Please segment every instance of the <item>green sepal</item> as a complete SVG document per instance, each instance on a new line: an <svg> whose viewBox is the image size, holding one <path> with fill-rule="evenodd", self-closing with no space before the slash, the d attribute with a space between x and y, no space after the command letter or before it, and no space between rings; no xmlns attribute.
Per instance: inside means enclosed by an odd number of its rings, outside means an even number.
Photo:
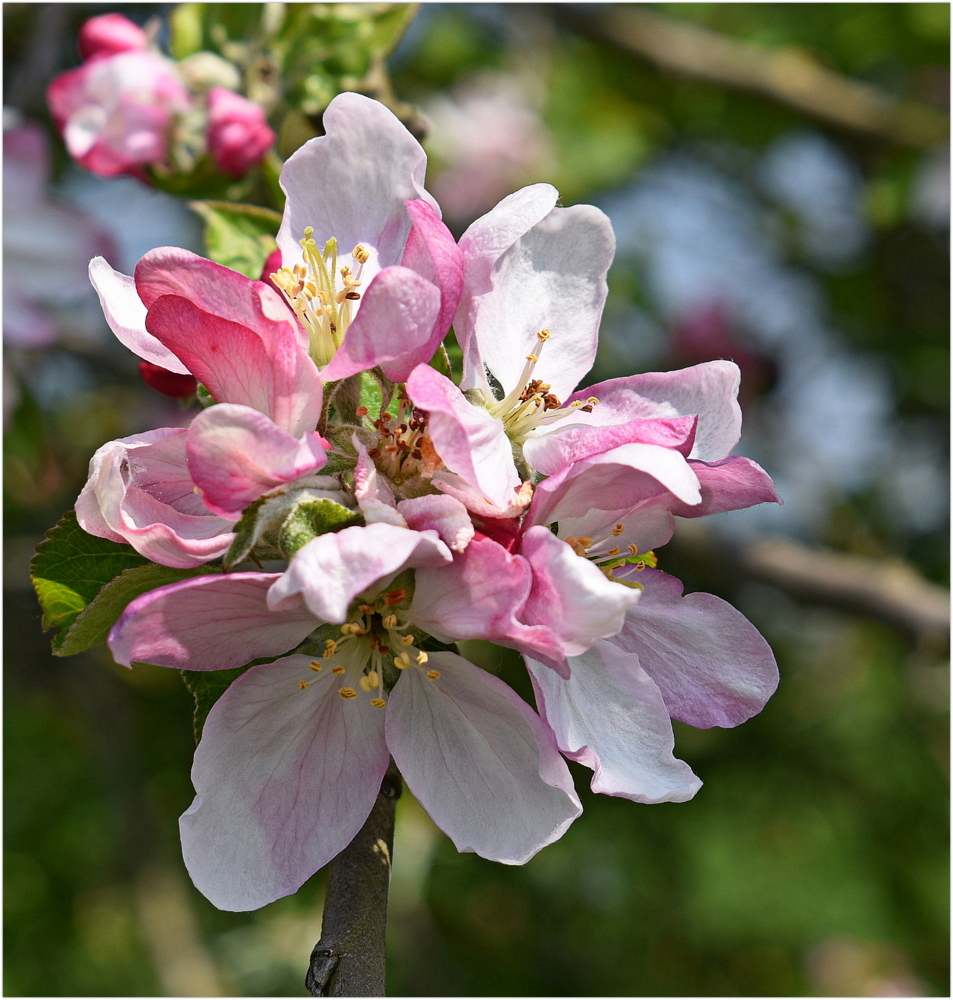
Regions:
<svg viewBox="0 0 953 1000"><path fill-rule="evenodd" d="M42 625L44 629L67 629L103 587L126 570L147 565L149 561L139 554L129 545L90 535L79 526L74 511L69 511L57 525L46 533L46 539L39 544L31 564L31 578L43 611Z"/></svg>
<svg viewBox="0 0 953 1000"><path fill-rule="evenodd" d="M348 527L360 524L364 521L359 514L330 499L304 499L296 503L282 524L278 537L278 547L288 560L305 544L320 535L331 532L336 532Z"/></svg>
<svg viewBox="0 0 953 1000"><path fill-rule="evenodd" d="M205 239L207 253L210 259L254 279L259 279L267 257L276 249L275 237L281 222L281 215L274 210L258 206L220 201L190 201L188 206L205 220Z"/></svg>
<svg viewBox="0 0 953 1000"><path fill-rule="evenodd" d="M247 559L262 534L259 524L259 513L268 498L260 497L251 503L244 511L240 520L233 527L234 538L223 560L224 567L230 569Z"/></svg>

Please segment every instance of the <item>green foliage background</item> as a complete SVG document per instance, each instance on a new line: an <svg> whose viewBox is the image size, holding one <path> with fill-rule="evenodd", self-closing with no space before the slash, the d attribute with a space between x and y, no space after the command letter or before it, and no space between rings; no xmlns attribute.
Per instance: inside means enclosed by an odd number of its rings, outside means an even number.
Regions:
<svg viewBox="0 0 953 1000"><path fill-rule="evenodd" d="M699 731L676 724L677 749L706 783L692 803L644 806L588 793L589 771L572 765L586 812L561 839L520 869L458 854L407 794L399 806L389 937L390 995L666 996L948 995L948 646L941 635L911 634L884 621L798 598L753 578L688 535L664 550L664 569L735 604L761 629L778 654L782 686L761 715L738 729ZM138 430L146 396L131 365L80 357L94 374L77 393L41 405L24 377L5 439L5 994L10 995L303 995L306 959L319 934L323 874L317 875L296 895L251 914L220 913L193 889L180 863L176 818L191 802L192 696L174 671L118 668L101 646L67 660L52 657L25 571L35 545L76 499L90 454L105 440ZM592 35L606 8L573 4L581 20L546 5L427 4L390 62L394 94L419 107L478 72L537 69L545 87L539 108L553 147L549 163L516 183L546 180L558 185L565 204L592 201L633 181L663 152L732 149L751 159L792 129L817 129L837 144L859 175L871 241L848 269L823 269L799 252L793 221L777 216L788 262L808 276L854 352L885 366L896 400L892 417L946 435L948 290L946 241L917 219L911 192L931 144L906 145L832 124L771 96L665 69ZM943 4L689 4L649 4L651 12L769 50L794 48L828 70L938 110L948 89L949 8ZM285 38L291 73L282 152L287 155L334 92L367 79L371 41L390 47L407 13L382 11L375 32L360 34L341 5L290 5L300 25ZM948 545L944 526L919 531L897 524L869 488L832 498L813 543L876 560L903 559L936 585L947 581ZM201 45L242 45L254 34L248 4L180 7L173 42L184 54ZM23 84L24 56L52 5L6 4L6 82L27 114L42 116L42 97ZM75 63L74 31L103 5L72 4L48 39L47 77ZM611 275L611 309L632 305L654 313L636 265L619 262ZM234 266L243 269L267 251L270 214L241 217ZM532 698L515 655L473 645L472 657ZM212 241L228 231L228 208L203 208ZM266 172L240 195L267 205L275 189ZM625 374L610 346L596 365L599 379ZM166 8L120 4L107 7L141 20ZM450 166L434 154L432 177Z"/></svg>

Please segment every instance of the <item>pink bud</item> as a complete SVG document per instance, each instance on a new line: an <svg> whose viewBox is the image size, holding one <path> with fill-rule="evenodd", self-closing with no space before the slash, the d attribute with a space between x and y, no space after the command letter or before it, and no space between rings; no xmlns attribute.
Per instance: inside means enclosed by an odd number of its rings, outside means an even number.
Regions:
<svg viewBox="0 0 953 1000"><path fill-rule="evenodd" d="M222 172L233 177L241 177L262 160L266 152L274 141L275 135L266 122L263 109L253 102L223 87L214 87L208 92L209 118L207 136L208 146L216 166Z"/></svg>
<svg viewBox="0 0 953 1000"><path fill-rule="evenodd" d="M86 61L110 56L127 51L144 50L147 46L147 38L143 29L119 13L111 13L95 17L85 22L79 33L79 47L82 56Z"/></svg>

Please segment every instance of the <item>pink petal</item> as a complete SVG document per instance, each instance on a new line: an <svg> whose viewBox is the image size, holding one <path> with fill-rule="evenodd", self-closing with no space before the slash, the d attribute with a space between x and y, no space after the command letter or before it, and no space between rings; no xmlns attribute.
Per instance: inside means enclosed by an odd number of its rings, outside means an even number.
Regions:
<svg viewBox="0 0 953 1000"><path fill-rule="evenodd" d="M359 311L346 332L343 342L322 374L324 381L336 381L381 364L391 381L403 381L422 352L428 361L434 350L427 347L433 341L432 333L440 308L440 290L429 281L405 267L391 266L379 272L364 292Z"/></svg>
<svg viewBox="0 0 953 1000"><path fill-rule="evenodd" d="M196 567L226 553L232 541L231 526L228 521L212 514L195 493L186 463L185 446L186 430L178 428L163 428L107 443L97 450L90 463L90 476L76 503L77 520L91 534L130 544L141 554L155 562L177 568Z"/></svg>
<svg viewBox="0 0 953 1000"><path fill-rule="evenodd" d="M693 460L688 463L700 482L702 501L696 506L689 506L676 502L669 506L673 513L682 517L695 517L732 510L744 509L757 504L767 502L782 503L768 474L756 462L741 456L730 456L718 462L708 463Z"/></svg>
<svg viewBox="0 0 953 1000"><path fill-rule="evenodd" d="M191 670L214 670L241 666L256 658L285 653L306 637L318 624L311 613L301 608L278 611L269 610L266 600L268 589L281 575L276 573L242 572L194 578L151 591L133 600L110 632L109 647L117 662L130 667L134 661Z"/></svg>
<svg viewBox="0 0 953 1000"><path fill-rule="evenodd" d="M291 266L302 258L299 242L306 227L313 227L313 236L320 248L331 236L337 239L340 253L349 253L358 242L375 252L365 274L369 279L378 268L401 262L412 221L405 204L408 199L421 199L438 208L423 186L427 158L419 143L387 108L378 102L352 92L335 96L321 116L326 135L304 143L286 162L281 172L281 186L288 196L277 240L285 266Z"/></svg>
<svg viewBox="0 0 953 1000"><path fill-rule="evenodd" d="M687 458L693 446L697 418L688 416L675 418L637 419L614 425L595 425L576 422L578 418L568 417L554 425L553 429L544 434L531 435L523 444L524 454L529 463L546 475L554 474L572 463L629 443L653 444L674 449ZM579 417L591 417L593 414L579 414Z"/></svg>
<svg viewBox="0 0 953 1000"><path fill-rule="evenodd" d="M537 485L529 514L530 523L546 524L566 518L581 518L593 509L615 511L635 508L639 503L667 492L688 506L701 502L698 480L689 464L677 451L655 445L627 444L608 452L579 461Z"/></svg>
<svg viewBox="0 0 953 1000"><path fill-rule="evenodd" d="M358 689L356 667L343 676L310 670L310 657L291 656L249 669L231 685L210 711L193 764L192 780L198 795L180 820L184 861L197 888L220 910L252 910L293 892L352 841L372 808L390 759L383 735L384 711L371 706L369 697L341 698L337 692L343 685Z"/></svg>
<svg viewBox="0 0 953 1000"><path fill-rule="evenodd" d="M196 416L188 432L187 450L189 471L207 506L224 517L237 518L243 509L263 494L283 483L291 482L324 466L327 458L316 434L306 433L297 438L280 429L267 417L245 406L225 403L210 407Z"/></svg>
<svg viewBox="0 0 953 1000"><path fill-rule="evenodd" d="M272 328L264 320L262 333L203 310L183 297L168 295L157 300L149 310L146 326L179 355L193 375L204 385L218 402L246 405L267 415L279 426L295 436L314 429L320 415L322 394L320 376L309 356L294 343L287 322L284 330Z"/></svg>
<svg viewBox="0 0 953 1000"><path fill-rule="evenodd" d="M493 262L489 286L468 309L479 358L507 393L520 387L527 354L540 356L532 376L550 385L552 393L561 399L570 394L592 365L596 351L600 319L607 292L606 276L616 246L609 219L599 210L585 205L554 209ZM541 347L535 334L544 329L551 331L549 341ZM472 260L464 249L468 269Z"/></svg>
<svg viewBox="0 0 953 1000"><path fill-rule="evenodd" d="M479 346L474 335L481 298L491 291L494 283L493 270L498 259L521 237L551 212L558 198L558 192L550 184L533 184L507 196L491 211L473 223L464 234L459 243L464 259L464 286L454 325L455 334L464 354L464 369L462 382L463 388L485 388L487 384Z"/></svg>
<svg viewBox="0 0 953 1000"><path fill-rule="evenodd" d="M697 593L682 597L683 587L677 579L657 570L647 569L637 575L632 572L625 574L645 586L640 602L626 614L625 627L613 641L619 647L638 656L641 665L658 686L671 716L699 728L736 726L761 711L778 684L778 670L770 646L743 615L726 602L710 594Z"/></svg>
<svg viewBox="0 0 953 1000"><path fill-rule="evenodd" d="M454 552L463 552L474 536L474 528L466 507L458 500L450 496L442 495L426 495L399 501L397 508L410 528L419 531L431 529L436 531L445 544Z"/></svg>
<svg viewBox="0 0 953 1000"><path fill-rule="evenodd" d="M119 341L139 357L170 371L180 374L189 374L188 370L176 355L146 330L146 309L137 292L134 279L115 270L101 257L94 257L89 264L89 278L98 295L107 323Z"/></svg>
<svg viewBox="0 0 953 1000"><path fill-rule="evenodd" d="M586 651L595 640L615 635L623 626L627 610L639 600L639 591L611 581L588 559L578 556L571 547L543 526L533 526L524 534L519 553L531 564L533 575L532 589L520 616L526 623L547 625L558 638L566 656L576 656Z"/></svg>
<svg viewBox="0 0 953 1000"><path fill-rule="evenodd" d="M450 561L450 553L434 532L418 532L384 523L375 523L365 526L355 526L319 536L306 544L296 553L289 567L273 586L268 599L271 608L292 608L299 599L323 622L345 622L351 602L359 595L375 585L380 589L403 568L438 565Z"/></svg>
<svg viewBox="0 0 953 1000"><path fill-rule="evenodd" d="M448 566L418 569L415 575L415 592L408 616L416 625L446 641L473 638L485 639L518 649L549 663L556 669L567 669L561 644L548 626L523 624L521 613L532 587L532 573L528 562L522 556L514 556L490 538L476 538Z"/></svg>
<svg viewBox="0 0 953 1000"><path fill-rule="evenodd" d="M357 460L354 470L354 496L366 524L382 522L404 528L408 527L406 520L396 507L393 492L387 479L382 477L368 455L367 450L355 433L351 439L357 451Z"/></svg>
<svg viewBox="0 0 953 1000"><path fill-rule="evenodd" d="M436 285L440 291L440 308L428 341L402 361L402 368L394 373L384 371L392 381L404 381L416 364L428 362L449 330L461 296L463 280L463 255L452 235L431 205L420 199L407 201L407 208L413 220L413 226L409 234L401 263Z"/></svg>
<svg viewBox="0 0 953 1000"><path fill-rule="evenodd" d="M613 424L636 418L652 418L698 415L698 423L695 444L690 457L705 461L716 461L728 455L738 442L741 428L741 412L737 400L741 372L733 362L720 360L701 364L674 372L648 373L606 381L577 392L566 403L594 396L600 400L592 414L595 423Z"/></svg>
<svg viewBox="0 0 953 1000"><path fill-rule="evenodd" d="M640 668L637 656L619 649L611 640L600 640L584 655L570 659L571 674L566 680L540 664L526 659L542 714L564 755L595 770L591 787L596 792L648 803L688 801L702 785L687 765L673 756L674 738L668 712L654 681Z"/></svg>
<svg viewBox="0 0 953 1000"><path fill-rule="evenodd" d="M403 672L388 701L386 724L387 744L411 791L459 850L508 864L523 864L546 845L558 839L582 810L568 771L549 734L533 711L503 682L452 653L432 653L426 669L439 672L434 681L414 666Z"/></svg>
<svg viewBox="0 0 953 1000"><path fill-rule="evenodd" d="M480 490L489 504L507 506L521 482L514 463L512 448L502 423L481 407L473 405L451 381L427 365L419 365L410 375L406 383L408 392L416 407L428 412L428 434L446 467Z"/></svg>

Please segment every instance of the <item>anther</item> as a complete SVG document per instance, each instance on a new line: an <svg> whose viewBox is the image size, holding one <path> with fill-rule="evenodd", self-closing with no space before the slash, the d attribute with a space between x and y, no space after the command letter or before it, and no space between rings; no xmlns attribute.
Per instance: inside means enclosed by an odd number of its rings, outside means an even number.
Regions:
<svg viewBox="0 0 953 1000"><path fill-rule="evenodd" d="M346 671L344 667L340 665L337 665L332 668L332 673L338 675L343 675Z"/></svg>
<svg viewBox="0 0 953 1000"><path fill-rule="evenodd" d="M429 655L423 651L419 651L416 660L418 665L422 665L426 664L429 660Z"/></svg>
<svg viewBox="0 0 953 1000"><path fill-rule="evenodd" d="M397 624L397 618L395 614L390 614L381 619L384 627L389 629L394 628Z"/></svg>
<svg viewBox="0 0 953 1000"><path fill-rule="evenodd" d="M322 666L317 660L312 660L309 665L310 669L315 672L319 672L322 668Z"/></svg>
<svg viewBox="0 0 953 1000"><path fill-rule="evenodd" d="M358 263L363 265L369 260L370 254L368 250L361 244L357 244L352 251L352 256Z"/></svg>
<svg viewBox="0 0 953 1000"><path fill-rule="evenodd" d="M404 651L394 658L394 662L397 667L402 670L408 668L411 663L409 655L406 651Z"/></svg>
<svg viewBox="0 0 953 1000"><path fill-rule="evenodd" d="M621 523L617 523L610 533L615 537L617 537L622 534L624 530L624 525Z"/></svg>
<svg viewBox="0 0 953 1000"><path fill-rule="evenodd" d="M372 687L378 686L380 679L379 675L376 670L369 670L366 676Z"/></svg>
<svg viewBox="0 0 953 1000"><path fill-rule="evenodd" d="M356 415L360 417L366 416L369 412L367 406L359 406L355 411Z"/></svg>
<svg viewBox="0 0 953 1000"><path fill-rule="evenodd" d="M386 705L386 701L382 698L378 697L371 700L371 705L376 708L384 708Z"/></svg>
<svg viewBox="0 0 953 1000"><path fill-rule="evenodd" d="M406 590L402 589L396 589L384 595L385 605L392 606L398 604L405 599L407 595Z"/></svg>
<svg viewBox="0 0 953 1000"><path fill-rule="evenodd" d="M633 544L629 544L627 547L629 552L631 556L636 556L639 552L637 545Z"/></svg>
<svg viewBox="0 0 953 1000"><path fill-rule="evenodd" d="M345 699L352 699L357 697L357 692L353 688L347 687L342 687L338 692L341 697Z"/></svg>
<svg viewBox="0 0 953 1000"><path fill-rule="evenodd" d="M544 342L550 338L551 334L548 329L544 329L537 332L536 336L539 341Z"/></svg>
<svg viewBox="0 0 953 1000"><path fill-rule="evenodd" d="M441 675L439 671L434 669L429 670L426 675L429 680L434 681L440 678Z"/></svg>
<svg viewBox="0 0 953 1000"><path fill-rule="evenodd" d="M359 685L364 692L369 692L374 689L377 685L370 682L370 677L365 675L360 678Z"/></svg>
<svg viewBox="0 0 953 1000"><path fill-rule="evenodd" d="M298 681L298 688L301 690L307 690L310 686L310 682L305 680Z"/></svg>
<svg viewBox="0 0 953 1000"><path fill-rule="evenodd" d="M526 356L526 360L531 362L535 365L538 361L538 355L534 354L530 354Z"/></svg>
<svg viewBox="0 0 953 1000"><path fill-rule="evenodd" d="M411 645L414 640L414 636L409 634L404 636L401 640L402 645Z"/></svg>

